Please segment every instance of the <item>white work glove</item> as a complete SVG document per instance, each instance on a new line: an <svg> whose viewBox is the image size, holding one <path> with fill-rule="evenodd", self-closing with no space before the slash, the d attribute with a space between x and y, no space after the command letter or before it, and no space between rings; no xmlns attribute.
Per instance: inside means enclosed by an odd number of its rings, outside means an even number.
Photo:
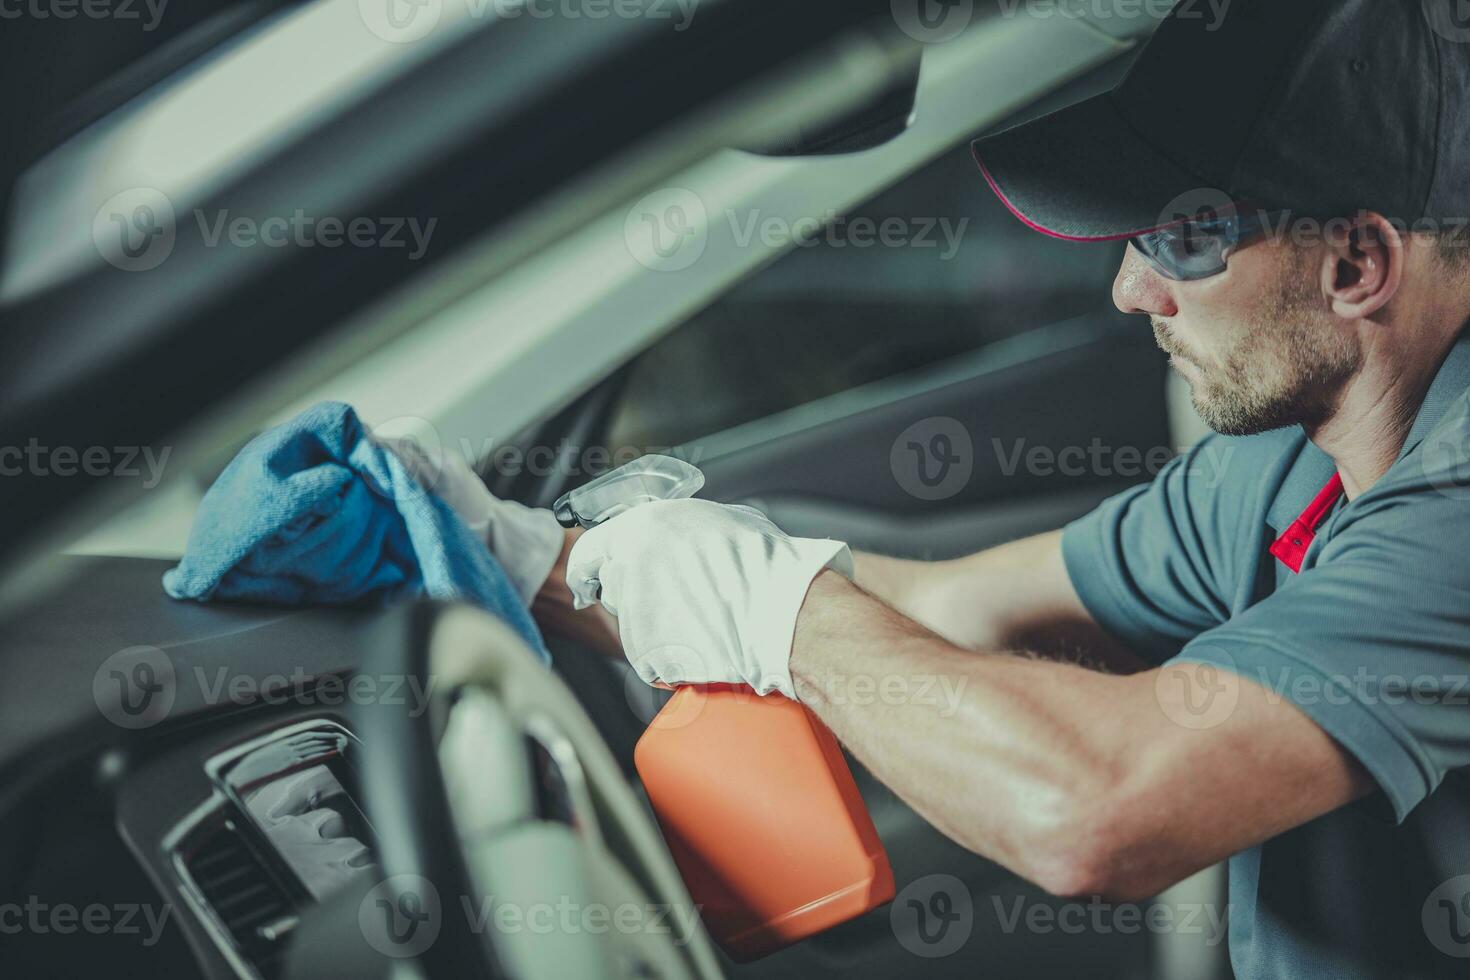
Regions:
<svg viewBox="0 0 1470 980"><path fill-rule="evenodd" d="M523 600L529 605L548 577L565 544L565 532L550 510L531 508L517 502L496 499L460 455L423 445L413 438L374 436L376 442L395 453L424 488L435 493L456 512L472 532L484 541L500 563Z"/></svg>
<svg viewBox="0 0 1470 980"><path fill-rule="evenodd" d="M617 619L624 652L645 683L681 684L745 683L762 695L777 691L795 700L789 662L797 617L812 580L826 567L851 577L853 564L847 545L839 541L791 538L753 508L691 499L644 503L581 535L568 558L567 582L579 610L599 601Z"/></svg>

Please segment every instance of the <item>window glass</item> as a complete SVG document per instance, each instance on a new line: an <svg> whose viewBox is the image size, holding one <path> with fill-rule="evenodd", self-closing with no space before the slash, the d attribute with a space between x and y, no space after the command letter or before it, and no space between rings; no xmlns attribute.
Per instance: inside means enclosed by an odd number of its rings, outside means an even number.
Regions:
<svg viewBox="0 0 1470 980"><path fill-rule="evenodd" d="M955 148L848 215L839 215L829 229L753 276L636 358L610 436L614 445L674 446L869 382L931 365L1023 331L1107 308L1122 246L1069 243L1035 233L1010 214L984 183L966 144Z"/></svg>

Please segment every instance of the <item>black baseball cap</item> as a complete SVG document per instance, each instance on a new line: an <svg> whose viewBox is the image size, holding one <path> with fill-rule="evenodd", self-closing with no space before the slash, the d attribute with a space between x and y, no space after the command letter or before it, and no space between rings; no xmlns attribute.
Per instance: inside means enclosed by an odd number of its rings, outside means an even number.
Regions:
<svg viewBox="0 0 1470 980"><path fill-rule="evenodd" d="M1405 224L1470 218L1470 22L1460 12L1463 0L1228 0L1216 13L1209 4L1186 0L1173 9L1115 90L975 142L974 155L992 189L1015 215L1035 229L1055 237L1081 241L1121 240L1171 224L1198 211L1197 201L1212 196L1326 219L1370 209Z"/></svg>

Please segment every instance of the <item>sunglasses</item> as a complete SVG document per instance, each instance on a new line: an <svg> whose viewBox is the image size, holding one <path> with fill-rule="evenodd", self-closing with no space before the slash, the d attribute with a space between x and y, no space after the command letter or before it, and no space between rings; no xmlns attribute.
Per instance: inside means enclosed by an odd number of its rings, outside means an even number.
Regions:
<svg viewBox="0 0 1470 980"><path fill-rule="evenodd" d="M1246 243L1267 233L1268 228L1284 211L1247 210L1224 215L1188 220L1133 237L1128 241L1157 273L1173 281L1194 281L1213 277L1226 271L1229 257Z"/></svg>

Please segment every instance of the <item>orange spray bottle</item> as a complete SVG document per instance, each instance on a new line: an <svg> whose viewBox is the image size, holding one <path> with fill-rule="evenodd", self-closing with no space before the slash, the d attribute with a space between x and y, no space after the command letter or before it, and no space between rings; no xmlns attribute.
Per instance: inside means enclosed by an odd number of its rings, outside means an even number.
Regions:
<svg viewBox="0 0 1470 980"><path fill-rule="evenodd" d="M649 726L635 748L635 763L675 861L711 935L735 960L756 959L869 911L893 899L894 883L889 861L835 737L809 709L778 694L761 697L743 685L680 686ZM646 501L691 497L703 487L704 476L694 465L669 457L650 454L561 497L553 508L562 525L591 527Z"/></svg>

